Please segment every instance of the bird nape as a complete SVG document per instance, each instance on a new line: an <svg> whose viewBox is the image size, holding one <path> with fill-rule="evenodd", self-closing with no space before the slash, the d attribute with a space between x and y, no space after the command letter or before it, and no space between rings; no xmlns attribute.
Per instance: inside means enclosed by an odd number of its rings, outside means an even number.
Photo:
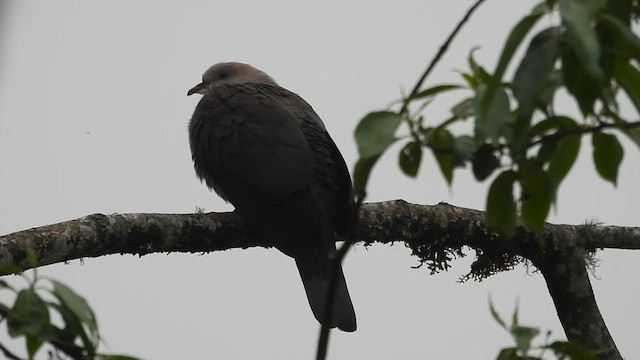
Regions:
<svg viewBox="0 0 640 360"><path fill-rule="evenodd" d="M318 115L300 96L281 87L267 74L249 65L235 62L214 64L203 75L201 83L189 90L188 95L196 93L203 95L194 112L189 124L189 139L196 175L226 201L232 203L250 231L262 237L282 252L295 259L310 306L316 319L322 324L332 269L331 255L336 251L335 241L346 234L348 217L352 205L350 176L343 158ZM350 332L356 330L356 317L342 270L338 266L337 289L331 323L326 325Z"/></svg>

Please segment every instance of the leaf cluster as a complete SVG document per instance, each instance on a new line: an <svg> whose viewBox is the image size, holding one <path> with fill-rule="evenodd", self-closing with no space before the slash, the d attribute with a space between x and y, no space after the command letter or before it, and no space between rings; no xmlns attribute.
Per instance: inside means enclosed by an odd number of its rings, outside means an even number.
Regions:
<svg viewBox="0 0 640 360"><path fill-rule="evenodd" d="M494 70L490 72L476 61L471 50L468 60L469 69L460 73L462 83L440 84L415 91L399 101L402 109L371 112L361 120L354 132L360 156L354 171L354 187L356 195L364 196L368 178L379 157L395 142L404 141L397 160L402 172L411 178L417 176L426 149L432 153L446 182L452 185L455 169L470 166L476 181L491 180L486 203L486 218L490 226L507 236L511 236L519 219L532 228L541 229L556 199L559 187L575 163L584 137L591 137L595 169L601 178L615 185L624 153L618 137L622 134L640 146L640 121L630 121L620 116L618 102L621 95L626 95L640 113L640 38L631 30L631 23L636 20L639 5L633 0L545 0L517 23L508 35ZM438 96L451 91L463 91L468 94L452 108L450 116L438 123L425 122L424 111ZM578 118L556 112L553 99L560 89L566 91L575 101L581 112ZM545 16L558 23L531 34ZM461 134L451 129L454 125L471 121L469 132ZM519 63L514 61L515 53L530 38L528 45ZM504 79L510 66L515 67L511 79ZM402 126L408 130L405 136L396 136Z"/></svg>
<svg viewBox="0 0 640 360"><path fill-rule="evenodd" d="M539 328L521 325L519 321L518 307L517 304L512 317L510 326L501 318L490 301L490 311L493 318L499 325L509 333L515 342L515 346L501 349L496 360L543 360L548 358L544 356L550 351L553 353L556 359L563 360L595 360L598 358L595 352L574 343L563 341L557 341L549 343L550 332L548 332L545 340L545 344L538 346L533 345L534 340L540 333ZM538 353L537 355L530 355L534 351Z"/></svg>
<svg viewBox="0 0 640 360"><path fill-rule="evenodd" d="M102 354L97 351L100 341L97 321L94 312L85 299L66 285L53 279L39 277L37 271L37 262L35 252L29 249L26 254L32 268L33 277L27 277L20 268L12 264L6 264L0 267L0 274L19 274L27 283L27 288L19 289L12 286L5 280L0 280L0 291L7 291L15 294L15 300L12 306L0 302L0 322L5 321L9 336L14 339L25 338L27 359L34 359L36 355L47 344L53 347L54 351L50 353L50 358L64 358L90 360L96 359L103 360L137 360L131 356ZM6 357L13 359L21 359L3 346L2 351ZM54 321L56 317L62 321Z"/></svg>

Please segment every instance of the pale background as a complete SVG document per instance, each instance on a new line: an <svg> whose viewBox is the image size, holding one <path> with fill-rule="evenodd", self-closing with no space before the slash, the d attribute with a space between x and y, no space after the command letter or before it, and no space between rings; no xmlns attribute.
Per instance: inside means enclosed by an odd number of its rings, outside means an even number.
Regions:
<svg viewBox="0 0 640 360"><path fill-rule="evenodd" d="M401 88L409 90L448 33L473 1L253 1L15 1L3 2L0 31L0 234L77 218L91 213L138 212L190 213L198 206L212 212L232 209L196 180L191 164L186 126L198 98L185 96L188 89L200 81L201 73L214 62L234 60L251 63L306 99L321 116L350 166L357 160L352 133L357 121L368 111L380 109L399 96ZM293 261L274 250L252 249L203 254L163 254L138 257L117 255L45 267L41 273L64 281L87 298L96 311L108 351L131 354L147 359L312 359L319 328L310 311ZM521 267L479 283L457 284L456 279L467 272L471 256L455 263L450 273L430 276L427 270L410 268L418 263L403 246L354 247L344 266L358 318L359 331L351 334L333 332L330 347L330 359L493 359L499 348L513 344L506 333L491 319L488 309L489 295L505 318L509 316L519 297L522 323L553 330L552 339L564 337L542 277ZM594 217L607 224L638 226L640 170L638 148L625 141L625 156L617 189L596 177L591 160L589 138L585 138L578 164L561 189L555 222L577 224ZM639 258L632 251L604 251L594 285L599 306L624 357L640 359ZM427 156L417 180L403 178L396 166L397 146L377 166L369 191L369 201L399 199L430 205L441 201L483 210L487 184L475 184L468 170L456 171L454 187L447 188L431 156ZM489 0L463 31L428 83L460 81L454 70L465 68L469 48L479 45L476 57L491 71L508 29L534 5L534 1ZM426 117L434 123L446 118L450 102L433 103ZM448 97L451 102L464 96L459 92ZM0 301L9 301L8 293L0 291Z"/></svg>

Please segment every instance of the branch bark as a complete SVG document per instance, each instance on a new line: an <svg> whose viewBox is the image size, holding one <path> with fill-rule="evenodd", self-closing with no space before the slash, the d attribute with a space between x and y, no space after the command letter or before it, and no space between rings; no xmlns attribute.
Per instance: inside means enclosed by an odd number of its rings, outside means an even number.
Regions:
<svg viewBox="0 0 640 360"><path fill-rule="evenodd" d="M614 359L619 360L623 359L611 337L596 303L594 295L585 266L584 256L579 249L574 249L575 251L567 255L559 252L553 253L545 262L536 264L544 277L562 326L569 341L579 343L588 348L597 350L598 359Z"/></svg>
<svg viewBox="0 0 640 360"><path fill-rule="evenodd" d="M585 259L598 248L640 249L640 228L592 225L561 225L547 224L542 232L538 233L520 225L513 238L506 239L486 228L483 212L442 203L434 206L410 204L401 200L363 204L360 215L358 242L363 244L404 242L432 272L446 270L453 259L464 256L464 246L476 250L476 259L468 276L463 279L481 279L501 271L509 270L525 259L540 269L546 281L568 339L598 351L603 359L622 359L597 308L585 266ZM210 213L206 214L94 214L78 219L18 232L0 237L0 264L13 263L25 269L29 268L25 253L26 248L33 248L39 256L39 266L82 258L121 253L141 255L158 252L202 252L259 246L271 247L270 241L246 232L240 220L232 213Z"/></svg>

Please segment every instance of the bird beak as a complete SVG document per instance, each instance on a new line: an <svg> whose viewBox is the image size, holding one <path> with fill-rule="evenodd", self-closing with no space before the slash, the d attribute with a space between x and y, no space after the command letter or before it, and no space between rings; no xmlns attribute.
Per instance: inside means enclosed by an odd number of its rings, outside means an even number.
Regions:
<svg viewBox="0 0 640 360"><path fill-rule="evenodd" d="M200 83L188 91L187 96L189 96L195 93L198 93L204 95L207 93L207 89L204 83Z"/></svg>

